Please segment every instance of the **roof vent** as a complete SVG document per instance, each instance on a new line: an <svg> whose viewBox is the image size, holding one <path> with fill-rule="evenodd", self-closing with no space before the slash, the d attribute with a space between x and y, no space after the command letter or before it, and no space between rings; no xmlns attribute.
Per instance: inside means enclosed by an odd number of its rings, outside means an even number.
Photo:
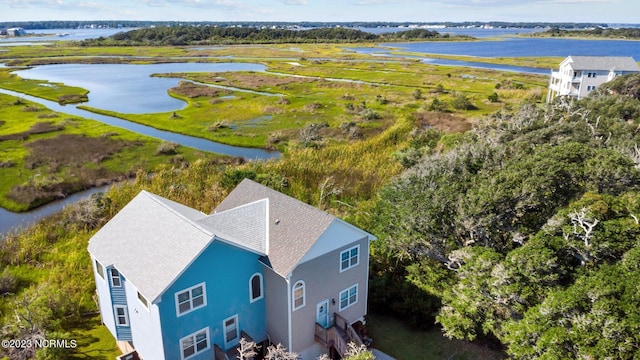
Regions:
<svg viewBox="0 0 640 360"><path fill-rule="evenodd" d="M275 220L275 225L278 225L280 222L280 220L278 219Z"/></svg>

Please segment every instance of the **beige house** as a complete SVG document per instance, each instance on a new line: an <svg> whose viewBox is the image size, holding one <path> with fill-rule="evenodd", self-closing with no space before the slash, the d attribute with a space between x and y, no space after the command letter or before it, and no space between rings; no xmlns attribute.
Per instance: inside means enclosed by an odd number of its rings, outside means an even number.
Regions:
<svg viewBox="0 0 640 360"><path fill-rule="evenodd" d="M640 68L635 60L631 57L595 56L569 56L561 62L558 71L552 71L549 83L546 101L550 102L558 96L566 96L580 99L585 97L603 83L613 80L615 77L627 74L640 72Z"/></svg>

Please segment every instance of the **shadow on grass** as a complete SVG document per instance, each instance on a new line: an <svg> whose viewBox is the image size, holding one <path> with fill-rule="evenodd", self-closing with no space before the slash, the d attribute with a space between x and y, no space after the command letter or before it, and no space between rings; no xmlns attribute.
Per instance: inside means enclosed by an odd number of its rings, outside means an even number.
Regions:
<svg viewBox="0 0 640 360"><path fill-rule="evenodd" d="M112 335L106 327L101 324L100 315L93 315L80 322L70 331L72 339L77 340L77 347L72 355L69 356L68 359L85 359L108 360L112 360L121 354Z"/></svg>
<svg viewBox="0 0 640 360"><path fill-rule="evenodd" d="M378 349L399 360L431 360L444 359L467 360L500 360L508 358L504 353L465 341L447 339L437 327L430 330L414 330L400 320L388 315L376 314L368 314L367 319L367 326L368 334L373 340L372 347Z"/></svg>

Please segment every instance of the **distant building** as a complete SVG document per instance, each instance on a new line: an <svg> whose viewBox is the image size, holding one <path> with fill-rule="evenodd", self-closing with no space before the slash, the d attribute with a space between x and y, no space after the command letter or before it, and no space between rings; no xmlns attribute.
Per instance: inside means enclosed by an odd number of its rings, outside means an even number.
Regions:
<svg viewBox="0 0 640 360"><path fill-rule="evenodd" d="M26 31L22 28L20 27L16 27L14 28L10 28L6 30L8 36L13 37L17 37L21 36L26 35Z"/></svg>
<svg viewBox="0 0 640 360"><path fill-rule="evenodd" d="M560 63L559 71L552 71L549 83L549 88L546 101L551 102L556 96L567 96L579 99L583 98L600 85L614 79L615 77L627 74L640 72L640 68L635 60L631 57L593 56L569 56Z"/></svg>

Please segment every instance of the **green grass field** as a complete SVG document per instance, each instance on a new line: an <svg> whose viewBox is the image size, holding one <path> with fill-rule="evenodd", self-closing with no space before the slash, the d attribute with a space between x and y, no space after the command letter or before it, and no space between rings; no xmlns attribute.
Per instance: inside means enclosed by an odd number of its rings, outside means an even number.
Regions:
<svg viewBox="0 0 640 360"><path fill-rule="evenodd" d="M412 329L399 320L389 316L377 314L368 314L367 319L367 327L369 335L373 340L372 347L380 350L398 360L498 360L507 358L506 354L482 346L458 340L451 340L444 337L440 330L436 328L429 330L418 330Z"/></svg>

